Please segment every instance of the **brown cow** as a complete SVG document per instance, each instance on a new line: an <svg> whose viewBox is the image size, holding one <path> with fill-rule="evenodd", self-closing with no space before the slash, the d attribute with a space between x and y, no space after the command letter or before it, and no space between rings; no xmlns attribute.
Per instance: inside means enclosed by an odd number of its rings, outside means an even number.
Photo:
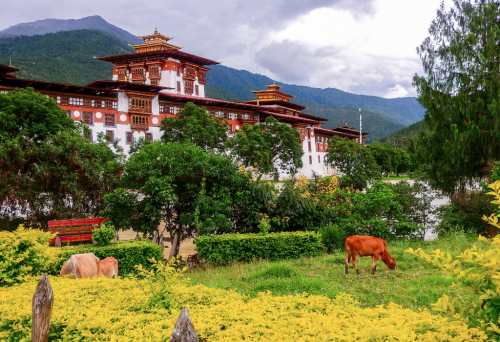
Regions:
<svg viewBox="0 0 500 342"><path fill-rule="evenodd" d="M107 257L100 262L99 269L99 276L105 275L108 278L118 277L118 264L117 260L113 257Z"/></svg>
<svg viewBox="0 0 500 342"><path fill-rule="evenodd" d="M361 273L358 270L356 261L358 256L372 256L372 274L376 273L376 266L377 260L381 259L388 267L389 269L394 270L396 269L396 263L389 253L385 241L380 238L369 236L362 236L354 235L346 238L345 242L345 246L347 254L345 258L345 273L348 274L348 264L352 256L352 263L358 275Z"/></svg>
<svg viewBox="0 0 500 342"><path fill-rule="evenodd" d="M89 277L100 276L99 272L100 260L92 253L86 253L84 254L75 254L70 257L64 264L59 275L63 276L72 274L71 279Z"/></svg>

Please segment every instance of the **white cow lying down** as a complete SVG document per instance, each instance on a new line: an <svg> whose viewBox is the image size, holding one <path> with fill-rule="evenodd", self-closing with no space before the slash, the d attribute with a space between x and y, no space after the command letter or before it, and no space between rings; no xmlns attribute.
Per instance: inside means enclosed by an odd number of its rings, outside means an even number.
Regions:
<svg viewBox="0 0 500 342"><path fill-rule="evenodd" d="M99 276L103 275L109 278L111 278L118 275L118 261L113 257L106 258L101 261L92 253L86 253L84 254L75 254L70 257L70 259L65 262L60 272L60 276L71 275L71 279Z"/></svg>

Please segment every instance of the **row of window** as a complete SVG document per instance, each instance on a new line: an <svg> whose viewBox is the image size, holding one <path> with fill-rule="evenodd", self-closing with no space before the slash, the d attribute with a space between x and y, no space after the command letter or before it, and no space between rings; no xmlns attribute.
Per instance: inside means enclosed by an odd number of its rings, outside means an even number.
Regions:
<svg viewBox="0 0 500 342"><path fill-rule="evenodd" d="M324 143L322 144L317 143L316 146L316 151L319 152L326 152L327 146L328 145ZM308 141L308 152L312 152L312 145L310 141Z"/></svg>
<svg viewBox="0 0 500 342"><path fill-rule="evenodd" d="M83 98L63 96L58 96L48 95L49 97L54 99L58 104L63 105L80 106L87 107L100 108L117 110L118 105L117 101L104 100L100 100L88 98Z"/></svg>
<svg viewBox="0 0 500 342"><path fill-rule="evenodd" d="M81 119L86 123L84 124L93 125L94 123L94 112L90 111L82 111L81 114ZM103 123L104 121L104 126L108 126L115 127L116 125L116 114L104 113L104 118ZM72 111L70 110L66 110L68 117L72 117Z"/></svg>
<svg viewBox="0 0 500 342"><path fill-rule="evenodd" d="M185 89L185 93L192 95L193 93L193 81L185 81L184 83ZM196 96L199 96L199 87L198 85L194 85L194 92ZM177 81L177 91L179 94L182 90L181 89L181 82L179 81Z"/></svg>
<svg viewBox="0 0 500 342"><path fill-rule="evenodd" d="M312 161L312 156L309 156L309 164L310 164L314 163ZM321 163L321 158L318 154L318 163ZM326 159L326 154L324 157L324 161L326 164L327 157Z"/></svg>
<svg viewBox="0 0 500 342"><path fill-rule="evenodd" d="M106 134L107 140L108 142L112 143L115 141L115 137L114 132L113 130L106 130ZM125 140L127 144L131 144L133 141L133 132L126 132ZM152 133L146 133L146 139L153 141L153 138ZM90 135L85 136L90 140L93 141L93 132L94 131L90 130Z"/></svg>

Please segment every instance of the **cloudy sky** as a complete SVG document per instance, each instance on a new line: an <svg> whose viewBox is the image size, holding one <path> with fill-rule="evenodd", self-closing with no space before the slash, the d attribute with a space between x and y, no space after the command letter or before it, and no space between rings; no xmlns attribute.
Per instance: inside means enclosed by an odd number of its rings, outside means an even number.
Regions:
<svg viewBox="0 0 500 342"><path fill-rule="evenodd" d="M428 34L428 29L442 0L215 0L150 0L146 1L126 0L65 0L25 0L10 2L8 7L4 6L0 15L0 30L16 24L49 18L76 19L92 15L99 15L109 22L136 35L151 34L156 25L161 33L175 38L172 43L183 47L185 51L221 62L227 66L266 75L281 82L323 88L332 87L353 93L390 97L416 96L411 84L414 73L422 73L416 48Z"/></svg>

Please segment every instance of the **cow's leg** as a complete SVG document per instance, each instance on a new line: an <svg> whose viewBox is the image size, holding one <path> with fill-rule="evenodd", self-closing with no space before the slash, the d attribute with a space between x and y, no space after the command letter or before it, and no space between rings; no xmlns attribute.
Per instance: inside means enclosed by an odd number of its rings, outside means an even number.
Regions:
<svg viewBox="0 0 500 342"><path fill-rule="evenodd" d="M355 255L352 255L352 263L358 275L360 275L360 273L357 266L357 254L353 254Z"/></svg>
<svg viewBox="0 0 500 342"><path fill-rule="evenodd" d="M371 274L375 274L376 270L376 265L378 258L378 256L377 255L373 255L372 258L372 270Z"/></svg>
<svg viewBox="0 0 500 342"><path fill-rule="evenodd" d="M348 274L348 263L350 262L351 256L349 252L348 253L345 258L345 274Z"/></svg>

